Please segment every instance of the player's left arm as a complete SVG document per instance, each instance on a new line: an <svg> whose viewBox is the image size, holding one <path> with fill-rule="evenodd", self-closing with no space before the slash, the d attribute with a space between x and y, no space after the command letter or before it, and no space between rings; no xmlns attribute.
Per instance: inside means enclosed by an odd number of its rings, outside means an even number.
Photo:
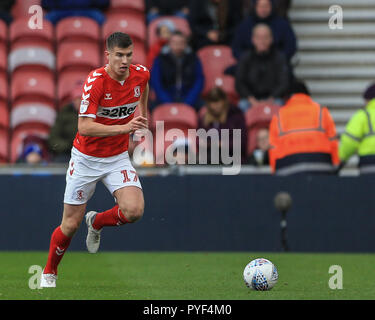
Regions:
<svg viewBox="0 0 375 320"><path fill-rule="evenodd" d="M140 111L140 115L145 118L148 119L147 114L148 116L148 104L149 86L149 84L147 83L143 92L140 98L140 105L139 103Z"/></svg>

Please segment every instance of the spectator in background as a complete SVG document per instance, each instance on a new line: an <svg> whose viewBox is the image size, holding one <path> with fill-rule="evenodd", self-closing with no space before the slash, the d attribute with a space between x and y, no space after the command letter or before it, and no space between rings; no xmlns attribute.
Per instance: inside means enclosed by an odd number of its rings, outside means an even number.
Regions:
<svg viewBox="0 0 375 320"><path fill-rule="evenodd" d="M256 137L256 141L257 145L256 148L251 155L248 160L248 163L252 165L260 166L265 165L269 165L269 156L268 154L270 145L269 144L269 132L268 128L262 128L257 131Z"/></svg>
<svg viewBox="0 0 375 320"><path fill-rule="evenodd" d="M11 10L14 4L15 4L15 0L2 0L0 3L0 19L4 21L8 26L12 21L13 19L11 14Z"/></svg>
<svg viewBox="0 0 375 320"><path fill-rule="evenodd" d="M276 15L273 9L273 2L270 0L254 0L254 9L252 13L239 24L234 35L232 46L233 55L238 59L240 59L243 53L252 47L251 40L248 35L252 33L253 28L260 23L266 24L271 28L275 47L282 51L289 62L297 50L296 37L294 32L288 20L282 17Z"/></svg>
<svg viewBox="0 0 375 320"><path fill-rule="evenodd" d="M273 117L269 127L270 145L269 155L272 172L284 176L296 174L331 174L336 173L336 167L339 163L338 150L338 145L335 124L327 108L321 106L312 100L307 89L303 84L300 83L293 86L290 91L290 99L286 102L285 106L281 107L278 114Z"/></svg>
<svg viewBox="0 0 375 320"><path fill-rule="evenodd" d="M71 16L82 16L91 18L95 20L101 25L105 20L105 16L102 11L109 7L110 0L42 0L42 8L48 11L45 18L50 21L54 24L58 23L62 19Z"/></svg>
<svg viewBox="0 0 375 320"><path fill-rule="evenodd" d="M216 45L221 44L230 45L233 37L236 25L242 18L242 0L190 0L190 10L189 23L193 34L194 48L197 49L207 45Z"/></svg>
<svg viewBox="0 0 375 320"><path fill-rule="evenodd" d="M197 56L188 45L186 36L181 31L175 31L171 37L167 45L162 48L161 52L154 61L150 83L155 92L156 98L151 107L152 108L159 104L175 102L184 103L194 107L198 110L202 103L200 99L200 95L203 88L204 78L201 62Z"/></svg>
<svg viewBox="0 0 375 320"><path fill-rule="evenodd" d="M278 104L282 104L282 99L288 88L288 67L284 55L273 46L273 42L272 33L267 24L259 24L253 29L251 38L254 48L244 54L238 64L236 72L235 81L236 89L240 96L239 108L244 112L250 107L261 103Z"/></svg>
<svg viewBox="0 0 375 320"><path fill-rule="evenodd" d="M245 118L240 109L230 104L226 94L220 87L215 87L208 92L205 97L206 107L206 112L199 117L198 128L202 128L206 130L215 129L219 131L220 144L221 142L221 138L220 129L230 129L229 146L229 154L233 155L233 129L241 129L241 162L246 163L247 133ZM211 144L208 140L207 151L207 156L209 157L211 153ZM209 164L211 160L208 158Z"/></svg>
<svg viewBox="0 0 375 320"><path fill-rule="evenodd" d="M359 168L361 174L375 174L375 130L374 132L375 124L375 84L373 84L367 88L363 95L366 102L366 106L355 113L349 121L344 132L341 136L339 151L340 160L344 163L354 154L358 152L359 158Z"/></svg>
<svg viewBox="0 0 375 320"><path fill-rule="evenodd" d="M157 41L153 44L151 46L148 51L147 60L147 67L151 70L154 59L159 55L159 54L163 46L167 44L174 31L176 30L175 24L171 20L167 19L162 19L158 24L156 30L157 37Z"/></svg>
<svg viewBox="0 0 375 320"><path fill-rule="evenodd" d="M48 142L49 150L54 155L53 162L62 162L66 163L70 159L72 144L78 129L78 111L80 106L83 82L84 81L79 81L76 85L71 94L71 102L62 108L57 115L55 122L50 131Z"/></svg>
<svg viewBox="0 0 375 320"><path fill-rule="evenodd" d="M30 135L25 138L23 142L23 147L21 156L17 159L17 163L24 163L32 165L42 164L46 164L50 161L50 156L48 152L48 149L46 140L38 136Z"/></svg>
<svg viewBox="0 0 375 320"><path fill-rule="evenodd" d="M166 0L146 0L147 22L148 23L157 18L161 16L173 15L185 18L187 18L189 14L189 10L188 6L189 0L172 0L174 1Z"/></svg>

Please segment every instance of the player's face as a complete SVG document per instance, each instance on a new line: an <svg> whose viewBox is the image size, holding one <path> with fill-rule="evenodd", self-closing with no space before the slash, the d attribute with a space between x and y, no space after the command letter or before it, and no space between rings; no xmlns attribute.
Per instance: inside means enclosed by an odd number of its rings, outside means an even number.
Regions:
<svg viewBox="0 0 375 320"><path fill-rule="evenodd" d="M112 71L121 77L127 74L129 70L130 64L132 63L133 53L133 45L128 46L130 47L124 48L114 47L114 48L107 52L108 62L109 60L109 65Z"/></svg>

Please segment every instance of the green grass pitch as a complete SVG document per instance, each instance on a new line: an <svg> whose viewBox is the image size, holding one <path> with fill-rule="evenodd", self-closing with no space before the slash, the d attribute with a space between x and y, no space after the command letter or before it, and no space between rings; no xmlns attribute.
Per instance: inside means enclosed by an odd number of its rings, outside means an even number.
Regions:
<svg viewBox="0 0 375 320"><path fill-rule="evenodd" d="M101 252L94 254L83 252L67 252L59 267L59 278L56 289L29 289L29 279L34 275L28 272L31 265L43 266L47 256L47 252L0 252L0 299L42 299L46 300L61 299L73 299L84 300L93 299L182 300L196 299L201 300L218 300L293 299L375 299L374 272L375 254L311 254L289 253L237 253L199 252L195 253L175 252ZM263 292L251 291L244 284L242 274L245 266L251 259L263 257L273 261L279 272L279 281L271 291ZM331 265L338 265L342 267L343 275L343 289L330 290L328 283L333 274L328 273Z"/></svg>

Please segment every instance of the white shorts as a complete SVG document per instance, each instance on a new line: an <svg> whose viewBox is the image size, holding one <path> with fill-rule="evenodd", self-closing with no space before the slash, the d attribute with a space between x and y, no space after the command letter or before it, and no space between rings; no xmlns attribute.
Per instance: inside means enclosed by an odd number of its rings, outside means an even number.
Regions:
<svg viewBox="0 0 375 320"><path fill-rule="evenodd" d="M112 195L117 190L124 187L133 186L142 188L138 177L136 171L132 165L127 151L121 154L106 158L101 158L85 155L73 147L71 153L71 157L66 176L66 187L64 197L64 203L76 205L87 203L93 194L95 190L97 182L101 180Z"/></svg>

